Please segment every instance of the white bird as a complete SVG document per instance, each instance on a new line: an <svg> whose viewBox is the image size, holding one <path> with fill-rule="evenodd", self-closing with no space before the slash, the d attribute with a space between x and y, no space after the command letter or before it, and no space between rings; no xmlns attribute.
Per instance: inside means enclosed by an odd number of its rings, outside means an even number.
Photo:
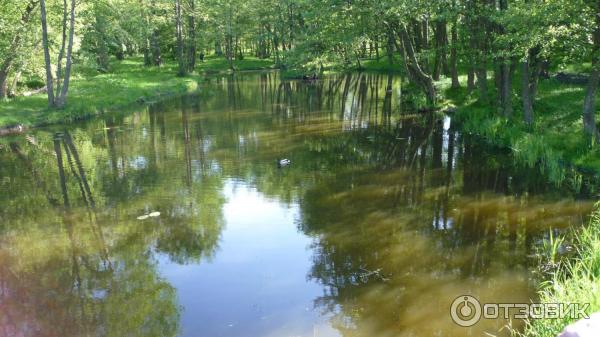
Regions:
<svg viewBox="0 0 600 337"><path fill-rule="evenodd" d="M286 166L291 164L291 160L287 159L280 159L276 161L278 162L277 163L278 167L281 167Z"/></svg>

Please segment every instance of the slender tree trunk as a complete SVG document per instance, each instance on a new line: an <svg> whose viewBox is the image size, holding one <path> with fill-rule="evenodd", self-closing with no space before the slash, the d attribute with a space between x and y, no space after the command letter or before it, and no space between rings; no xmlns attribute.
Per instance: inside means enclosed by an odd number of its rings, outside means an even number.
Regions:
<svg viewBox="0 0 600 337"><path fill-rule="evenodd" d="M150 40L148 36L148 30L150 26L150 20L145 7L144 0L139 0L140 12L142 20L145 24L143 31L143 38L144 42L143 46L144 66L149 66L153 64L150 57Z"/></svg>
<svg viewBox="0 0 600 337"><path fill-rule="evenodd" d="M524 115L523 114L524 122L528 125L533 124L534 117L533 106L533 98L531 97L529 76L530 72L529 60L526 60L521 63L521 87L522 99Z"/></svg>
<svg viewBox="0 0 600 337"><path fill-rule="evenodd" d="M190 13L188 15L188 61L187 65L188 67L188 71L191 72L195 69L197 49L196 44L196 32L195 15L194 10L195 12L195 0L189 0Z"/></svg>
<svg viewBox="0 0 600 337"><path fill-rule="evenodd" d="M500 86L500 93L501 109L504 116L508 117L512 116L512 98L511 94L512 88L511 64L508 58L501 58L500 73L501 77ZM504 11L508 10L508 0L499 0L499 7L500 11ZM497 29L501 34L505 34L505 30L503 26L498 26Z"/></svg>
<svg viewBox="0 0 600 337"><path fill-rule="evenodd" d="M10 87L8 87L8 95L9 97L13 97L16 96L17 86L18 86L18 82L22 73L23 66L21 66L16 72L12 81Z"/></svg>
<svg viewBox="0 0 600 337"><path fill-rule="evenodd" d="M61 27L62 27L61 42L61 46L58 57L57 63L56 78L57 84L56 88L55 99L57 99L60 94L61 90L61 82L63 77L62 62L65 52L67 36L67 27L68 9L68 5L67 0L63 0L63 15ZM55 100L55 105L57 103Z"/></svg>
<svg viewBox="0 0 600 337"><path fill-rule="evenodd" d="M62 86L58 102L56 102L57 107L63 107L66 103L70 80L71 71L72 65L72 55L74 34L75 12L75 0L71 0L70 16L69 23L69 38L67 50L65 71L64 78L63 86Z"/></svg>
<svg viewBox="0 0 600 337"><path fill-rule="evenodd" d="M459 83L457 64L458 60L457 51L458 39L457 24L457 20L455 19L452 25L451 36L452 40L452 44L450 54L450 63L451 81L452 81L451 88L460 88L460 81Z"/></svg>
<svg viewBox="0 0 600 337"><path fill-rule="evenodd" d="M150 44L151 52L151 57L152 57L151 61L152 65L159 67L162 63L161 50L159 40L159 32L158 28L154 27L154 23L152 19L153 15L155 15L156 9L154 0L150 0L151 11L151 15L148 16L148 20L151 27L152 25L152 31Z"/></svg>
<svg viewBox="0 0 600 337"><path fill-rule="evenodd" d="M448 38L447 35L447 24L446 20L437 20L435 27L435 58L433 76L433 80L439 80L442 72L447 76L449 72L448 70L447 55L446 57L447 51Z"/></svg>
<svg viewBox="0 0 600 337"><path fill-rule="evenodd" d="M583 117L584 131L589 135L594 138L596 142L600 142L600 134L597 129L595 115L595 106L596 96L600 74L599 70L595 69L591 73L586 90L586 93L583 110Z"/></svg>
<svg viewBox="0 0 600 337"><path fill-rule="evenodd" d="M177 45L177 55L179 68L177 75L180 76L185 76L187 72L186 69L187 69L185 60L184 58L183 31L181 15L181 5L180 0L175 0L175 22Z"/></svg>
<svg viewBox="0 0 600 337"><path fill-rule="evenodd" d="M96 9L95 18L95 25L97 44L97 61L99 70L106 73L109 69L109 62L108 49L106 41L106 17Z"/></svg>
<svg viewBox="0 0 600 337"><path fill-rule="evenodd" d="M1 70L0 68L0 99L7 97L7 93L8 93L7 89L7 85L8 73L9 68L7 67L6 69L2 68Z"/></svg>
<svg viewBox="0 0 600 337"><path fill-rule="evenodd" d="M436 90L432 78L421 69L413 47L412 42L405 26L400 24L398 28L403 47L397 49L402 49L404 54L405 64L408 72L412 79L420 85L425 92L427 98L428 104L435 105L436 99Z"/></svg>
<svg viewBox="0 0 600 337"><path fill-rule="evenodd" d="M51 64L49 49L48 39L48 35L46 17L46 13L45 0L40 0L41 15L42 35L42 41L44 52L44 56L46 72L46 81L48 101L48 106L53 107L54 105L54 99L53 80Z"/></svg>
<svg viewBox="0 0 600 337"><path fill-rule="evenodd" d="M501 100L501 108L502 112L505 117L511 117L513 109L512 108L512 98L511 94L512 84L512 78L509 64L502 64L500 68L501 74L500 96Z"/></svg>

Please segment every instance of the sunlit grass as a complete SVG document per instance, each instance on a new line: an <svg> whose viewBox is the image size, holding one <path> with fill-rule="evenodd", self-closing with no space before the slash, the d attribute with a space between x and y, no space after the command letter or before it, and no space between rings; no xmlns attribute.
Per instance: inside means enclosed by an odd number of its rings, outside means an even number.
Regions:
<svg viewBox="0 0 600 337"><path fill-rule="evenodd" d="M260 70L271 69L275 67L274 61L271 59L261 59L249 56L245 56L243 60L232 60L233 70L239 71ZM210 73L213 72L224 72L232 70L230 65L226 58L223 57L209 56L202 62L197 62L197 70Z"/></svg>
<svg viewBox="0 0 600 337"><path fill-rule="evenodd" d="M176 72L174 64L168 63L160 67L144 67L142 58L133 58L119 62L114 62L111 66L111 72L103 74L95 72L83 67L74 69L76 76L72 79L66 108L62 109L48 109L46 94L40 94L28 97L20 97L0 102L0 126L19 124L27 126L33 126L72 121L85 118L111 110L119 109L136 103L159 99L165 96L192 91L197 89L200 76L192 75L183 78L174 76Z"/></svg>
<svg viewBox="0 0 600 337"><path fill-rule="evenodd" d="M516 73L513 82L513 116L506 118L489 103L496 98L489 96L486 101L479 100L477 89L470 93L466 89L466 75L460 77L462 87L458 89L450 89L449 79L444 79L438 83L443 93L442 105L456 107L455 119L462 122L464 131L479 135L487 142L503 147L511 148L520 162L530 167L537 166L549 174L550 178L556 183L562 182L566 176L566 171L574 168L600 172L600 153L597 145L591 143L583 133L581 117L585 92L583 87L560 83L553 79L540 80L538 92L534 106L535 120L532 128L523 123L522 108L519 92L520 80ZM494 92L494 84L490 73L488 85L488 90Z"/></svg>
<svg viewBox="0 0 600 337"><path fill-rule="evenodd" d="M600 310L600 211L596 211L593 215L590 224L575 235L574 246L576 250L576 258L557 262L555 258L549 255L548 259L558 264L558 268L547 282L543 283L539 293L541 303L589 303L590 307L586 311L587 315ZM557 336L567 324L573 323L574 319L564 318L560 319L538 319L528 321L523 336L550 337ZM550 244L549 254L555 254L557 244L563 239L554 239L554 244Z"/></svg>

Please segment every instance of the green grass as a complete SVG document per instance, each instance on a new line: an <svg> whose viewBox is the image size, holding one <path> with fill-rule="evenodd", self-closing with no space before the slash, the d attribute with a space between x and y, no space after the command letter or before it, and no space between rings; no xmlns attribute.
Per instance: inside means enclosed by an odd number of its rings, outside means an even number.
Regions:
<svg viewBox="0 0 600 337"><path fill-rule="evenodd" d="M166 96L180 94L197 90L198 83L203 77L198 73L211 73L231 71L226 59L212 56L206 58L204 62L198 62L195 73L184 77L176 77L177 65L173 62L168 62L160 67L144 67L142 58L138 57L111 63L111 72L103 74L93 69L75 65L72 78L66 107L62 109L48 109L46 93L27 97L18 97L0 102L0 127L9 126L19 124L29 127L60 123L66 123L134 105L140 102L149 102L158 100ZM244 60L234 60L234 67L236 71L270 69L274 67L273 61L269 59L260 59L245 56Z"/></svg>
<svg viewBox="0 0 600 337"><path fill-rule="evenodd" d="M21 124L27 127L74 121L131 105L137 102L147 102L166 96L188 92L196 90L201 77L197 75L192 75L185 77L176 77L176 65L169 63L160 67L144 67L141 57L112 63L110 73L101 74L87 69L74 68L74 72L77 76L72 78L66 107L62 109L49 109L47 105L47 97L45 93L27 97L20 97L0 102L0 127Z"/></svg>
<svg viewBox="0 0 600 337"><path fill-rule="evenodd" d="M557 265L548 281L540 284L539 299L540 303L589 303L590 307L585 313L589 314L600 311L600 211L596 210L593 214L589 225L573 236L575 236L573 244L576 250L576 258L558 260ZM515 335L537 337L555 337L563 330L566 325L572 323L575 319L565 318L558 319L534 319L527 321L523 332L514 332Z"/></svg>
<svg viewBox="0 0 600 337"><path fill-rule="evenodd" d="M380 59L366 59L361 61L362 70L365 71L373 72L398 73L404 71L404 67L402 62L396 54L393 59L393 63L390 63L387 55L380 55Z"/></svg>
<svg viewBox="0 0 600 337"><path fill-rule="evenodd" d="M233 70L238 71L263 70L276 68L272 59L261 59L249 56L245 56L243 60L233 60ZM205 58L204 62L197 62L197 71L209 73L220 72L226 72L231 71L229 62L223 57L209 56Z"/></svg>
<svg viewBox="0 0 600 337"><path fill-rule="evenodd" d="M480 100L476 91L469 93L466 89L466 76L460 77L462 87L458 89L450 89L450 79L443 79L437 83L443 96L440 103L442 107L456 107L455 119L461 122L464 131L477 134L490 143L512 149L517 159L526 166L537 166L546 171L555 183L561 183L566 176L567 170L575 169L581 171L600 173L600 149L598 144L594 144L584 135L581 116L585 92L583 87L559 83L553 79L541 80L534 106L535 120L533 127L528 127L523 121L521 101L519 95L520 78L517 73L513 81L513 94L512 99L514 112L512 118L505 118L494 108L493 99L494 84L491 79L487 84L491 95L484 100Z"/></svg>

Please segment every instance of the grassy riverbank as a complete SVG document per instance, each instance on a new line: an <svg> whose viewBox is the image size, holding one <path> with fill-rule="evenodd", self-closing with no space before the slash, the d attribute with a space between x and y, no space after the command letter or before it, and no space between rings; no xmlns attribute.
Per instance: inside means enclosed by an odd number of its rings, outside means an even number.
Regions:
<svg viewBox="0 0 600 337"><path fill-rule="evenodd" d="M229 70L229 65L225 59L211 57L198 64L196 73L185 77L175 77L177 65L171 62L167 63L160 67L144 67L142 58L133 58L111 63L111 72L102 74L92 69L75 66L75 72L76 76L72 78L68 98L67 106L63 109L49 109L47 105L47 94L38 94L26 97L18 97L0 102L0 128L18 124L28 127L59 123L66 123L100 114L111 110L115 110L141 103L158 100L163 97L196 91L199 83L203 77L199 73L209 73L224 72ZM274 63L270 60L262 60L248 57L243 60L234 62L235 70L255 70L272 68Z"/></svg>
<svg viewBox="0 0 600 337"><path fill-rule="evenodd" d="M519 99L514 95L513 102L513 118L505 118L489 104L478 99L477 93L469 93L464 87L466 76L461 79L462 89L450 89L449 80L440 81L440 86L443 90L443 105L455 106L455 118L461 122L463 130L479 135L489 142L499 146L511 148L519 162L529 166L540 166L555 183L561 182L565 179L567 170L574 167L581 171L596 174L600 173L600 150L597 144L592 144L583 133L581 114L585 92L582 86L564 84L552 79L540 81L537 99L534 106L535 122L531 128L522 121L522 110ZM494 88L491 80L488 88ZM495 98L486 97L488 102ZM520 89L515 87L513 93ZM514 82L519 83L518 78Z"/></svg>
<svg viewBox="0 0 600 337"><path fill-rule="evenodd" d="M589 308L585 313L589 314L600 311L600 211L596 210L592 215L590 224L574 235L573 246L577 256L571 259L559 260L555 258L556 250L551 251L548 260L553 261L558 260L557 267L548 280L541 284L540 296L539 301L543 303L589 303ZM556 337L566 326L576 320L565 318L563 319L537 319L528 321L524 333L516 333L516 335L531 337ZM558 247L561 242L560 238L554 246Z"/></svg>
<svg viewBox="0 0 600 337"><path fill-rule="evenodd" d="M142 58L134 58L118 62L113 62L111 66L111 72L103 74L90 69L75 68L77 76L72 78L67 105L64 109L49 109L47 105L47 95L42 93L27 97L17 97L0 103L0 127L17 124L21 124L27 127L58 123L63 123L85 118L102 113L109 110L118 109L139 102L144 102L162 97L196 90L201 77L192 75L184 78L175 77L176 70L174 64L167 64L161 67L144 67Z"/></svg>

